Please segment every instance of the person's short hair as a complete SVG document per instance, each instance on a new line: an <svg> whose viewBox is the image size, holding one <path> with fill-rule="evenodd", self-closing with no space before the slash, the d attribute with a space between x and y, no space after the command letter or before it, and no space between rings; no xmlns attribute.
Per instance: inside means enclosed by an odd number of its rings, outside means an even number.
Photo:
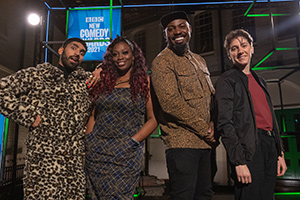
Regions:
<svg viewBox="0 0 300 200"><path fill-rule="evenodd" d="M172 21L178 19L185 19L190 25L190 21L187 15L184 11L177 11L175 12L169 13L161 17L160 21L161 23L161 27L162 25L163 29L166 29L167 25Z"/></svg>
<svg viewBox="0 0 300 200"><path fill-rule="evenodd" d="M242 29L235 29L237 30L233 30L226 35L224 42L224 47L228 53L230 46L230 45L233 39L234 39L241 36L242 37L246 38L250 45L252 46L253 44L253 39L251 35L246 31Z"/></svg>
<svg viewBox="0 0 300 200"><path fill-rule="evenodd" d="M87 45L85 41L79 38L70 38L68 39L67 39L63 42L62 47L65 48L66 48L67 45L73 42L77 42L81 43L85 48L87 52Z"/></svg>

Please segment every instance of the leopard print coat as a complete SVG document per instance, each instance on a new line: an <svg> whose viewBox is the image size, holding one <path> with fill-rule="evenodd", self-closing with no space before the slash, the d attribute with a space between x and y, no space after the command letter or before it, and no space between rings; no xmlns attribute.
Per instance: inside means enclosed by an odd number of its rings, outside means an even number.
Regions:
<svg viewBox="0 0 300 200"><path fill-rule="evenodd" d="M90 74L79 67L74 71L65 79L62 71L49 63L39 64L36 68L33 67L22 70L10 76L1 79L0 84L0 112L7 117L26 127L29 127L29 133L26 142L27 151L26 156L24 174L24 193L25 199L69 199L76 200L85 198L85 182L82 153L84 152L84 142L83 140L85 127L90 111L90 102L87 89L85 83ZM41 115L42 121L35 129L31 127L37 114Z"/></svg>

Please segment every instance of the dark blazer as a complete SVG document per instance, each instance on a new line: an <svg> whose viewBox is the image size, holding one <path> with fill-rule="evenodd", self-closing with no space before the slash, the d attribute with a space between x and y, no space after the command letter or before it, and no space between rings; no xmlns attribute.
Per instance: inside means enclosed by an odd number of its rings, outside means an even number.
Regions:
<svg viewBox="0 0 300 200"><path fill-rule="evenodd" d="M248 78L239 68L235 67L220 75L216 85L216 104L218 112L217 124L217 128L221 135L221 139L229 157L230 162L234 165L242 165L251 160L255 151L257 140L257 132L255 114L251 95L248 86ZM283 151L281 139L270 96L266 88L266 84L264 80L251 70L253 76L265 93L269 107L271 111L273 120L273 127L275 140L277 147L278 155L281 155L281 151Z"/></svg>

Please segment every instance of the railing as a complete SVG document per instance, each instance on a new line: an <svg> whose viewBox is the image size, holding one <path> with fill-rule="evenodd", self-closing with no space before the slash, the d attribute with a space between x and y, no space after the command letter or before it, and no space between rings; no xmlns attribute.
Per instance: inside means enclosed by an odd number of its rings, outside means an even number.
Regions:
<svg viewBox="0 0 300 200"><path fill-rule="evenodd" d="M3 182L0 183L0 199L3 200L22 200L23 198L22 180L23 176L23 170L25 165L17 165L16 168L16 178L17 179L13 180L13 166L5 167L4 171Z"/></svg>
<svg viewBox="0 0 300 200"><path fill-rule="evenodd" d="M4 176L3 181L4 183L9 182L11 182L13 178L13 166L8 166L10 167L5 167L4 172ZM22 165L17 165L16 168L16 178L17 180L21 180L23 177L23 170L25 165L24 164Z"/></svg>

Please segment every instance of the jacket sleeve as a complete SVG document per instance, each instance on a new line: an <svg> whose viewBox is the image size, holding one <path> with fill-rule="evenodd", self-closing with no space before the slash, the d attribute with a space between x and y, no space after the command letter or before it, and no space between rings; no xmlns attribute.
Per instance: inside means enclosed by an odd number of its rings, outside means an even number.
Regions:
<svg viewBox="0 0 300 200"><path fill-rule="evenodd" d="M221 76L218 80L216 86L216 104L218 112L217 123L217 129L220 133L222 142L223 143L230 161L234 165L242 165L246 164L246 160L243 147L239 141L235 126L233 120L234 116L234 85L230 82L228 78Z"/></svg>
<svg viewBox="0 0 300 200"><path fill-rule="evenodd" d="M35 106L32 103L31 99L27 95L29 91L37 88L32 88L32 84L34 80L34 76L36 72L35 68L26 68L28 69L21 70L12 75L0 79L0 113L6 117L13 120L17 123L26 127L30 127L35 120L35 118L38 113Z"/></svg>
<svg viewBox="0 0 300 200"><path fill-rule="evenodd" d="M164 113L167 113L171 120L175 122L180 126L184 127L194 133L201 137L205 137L208 133L208 125L203 118L202 120L195 110L189 106L179 92L177 80L175 73L170 64L166 60L160 59L155 59L152 64L151 69L152 72L151 79L153 87L161 108Z"/></svg>

